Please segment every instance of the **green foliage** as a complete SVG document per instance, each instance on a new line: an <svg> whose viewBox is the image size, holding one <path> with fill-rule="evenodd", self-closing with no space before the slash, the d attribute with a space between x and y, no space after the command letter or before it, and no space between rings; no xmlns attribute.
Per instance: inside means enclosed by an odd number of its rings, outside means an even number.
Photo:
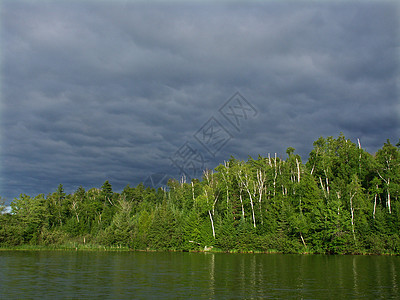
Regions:
<svg viewBox="0 0 400 300"><path fill-rule="evenodd" d="M134 229L132 243L130 246L135 249L147 249L149 246L150 241L149 240L149 233L151 225L153 221L153 212L149 212L149 211L145 209L141 209L139 214L135 216L134 221Z"/></svg>
<svg viewBox="0 0 400 300"><path fill-rule="evenodd" d="M201 180L195 179L188 183L172 180L168 181L168 190L147 188L142 184L132 187L127 185L120 194L113 191L111 184L107 181L99 188L84 189L80 186L73 194L66 194L62 185L46 197L41 194L34 197L23 194L11 202L12 214L0 214L0 246L7 247L26 245L89 247L127 247L135 249L175 250L194 251L206 249L212 246L223 251L258 251L292 253L400 253L400 146L393 146L388 140L374 157L362 149L359 142L353 143L341 134L336 138L322 137L315 141L307 162L303 164L302 160L293 147L288 147L286 160L274 156L250 158L246 162L231 158L213 170L207 170ZM4 210L4 202L0 197L0 212Z"/></svg>
<svg viewBox="0 0 400 300"><path fill-rule="evenodd" d="M172 207L165 202L163 204L155 209L154 216L148 232L149 238L149 244L150 248L155 249L177 249L183 242L182 238L183 238L182 234L177 226L178 223L176 214Z"/></svg>
<svg viewBox="0 0 400 300"><path fill-rule="evenodd" d="M237 245L238 239L236 229L233 223L228 220L229 219L224 219L219 227L217 234L216 245L216 246L222 250L226 251L232 249L237 249Z"/></svg>
<svg viewBox="0 0 400 300"><path fill-rule="evenodd" d="M0 195L0 215L2 215L5 211L5 207L6 209L5 205L5 201Z"/></svg>
<svg viewBox="0 0 400 300"><path fill-rule="evenodd" d="M101 234L100 240L101 244L108 245L120 245L127 246L132 243L133 229L132 203L124 200L120 200L118 204L118 208L116 213L113 216L111 223Z"/></svg>
<svg viewBox="0 0 400 300"><path fill-rule="evenodd" d="M46 200L43 194L41 194L33 198L24 194L21 194L19 199L14 199L11 204L12 211L13 217L15 217L22 228L22 235L23 241L31 243L36 244L40 231L42 227L46 222L49 216L46 209Z"/></svg>
<svg viewBox="0 0 400 300"><path fill-rule="evenodd" d="M20 221L15 216L9 215L0 215L0 246L16 246L20 245L24 243L24 229Z"/></svg>
<svg viewBox="0 0 400 300"><path fill-rule="evenodd" d="M38 243L42 245L49 246L61 245L68 241L68 234L62 231L58 230L51 230L51 231L45 227L43 227L40 233Z"/></svg>
<svg viewBox="0 0 400 300"><path fill-rule="evenodd" d="M111 202L113 194L112 187L108 180L106 180L103 184L101 188L101 198L105 200L102 201L107 202L109 202L106 204L109 204Z"/></svg>
<svg viewBox="0 0 400 300"><path fill-rule="evenodd" d="M199 213L195 210L192 210L182 218L183 222L182 226L183 228L183 236L184 234L183 242L184 250L196 250L201 248L204 244L204 240L202 236L201 227L201 222L202 220Z"/></svg>

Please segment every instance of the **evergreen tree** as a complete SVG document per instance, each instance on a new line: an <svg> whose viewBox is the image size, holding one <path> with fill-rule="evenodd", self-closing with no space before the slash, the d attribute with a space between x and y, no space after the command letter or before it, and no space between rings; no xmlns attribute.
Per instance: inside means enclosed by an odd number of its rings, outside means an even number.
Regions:
<svg viewBox="0 0 400 300"><path fill-rule="evenodd" d="M108 180L106 180L103 184L101 188L101 197L103 200L105 202L112 205L112 198L113 194L112 187Z"/></svg>
<svg viewBox="0 0 400 300"><path fill-rule="evenodd" d="M25 243L51 245L91 241L101 245L118 246L122 245L137 249L160 249L197 250L212 246L225 250L247 251L258 250L290 253L305 252L328 253L400 253L400 201L400 143L394 146L388 140L374 157L362 149L360 141L353 143L341 134L337 137L318 138L305 165L293 147L288 147L286 161L276 155L240 161L233 157L213 170L206 170L202 179L196 179L189 182L173 180L168 181L168 190L148 188L139 183L135 188L127 185L120 194L113 191L111 184L106 180L100 189L92 188L86 191L81 186L73 194L66 194L62 185L46 197L41 194L34 197L23 194L11 202L12 214L0 214L0 245L11 246ZM0 199L0 211L4 211L4 202Z"/></svg>

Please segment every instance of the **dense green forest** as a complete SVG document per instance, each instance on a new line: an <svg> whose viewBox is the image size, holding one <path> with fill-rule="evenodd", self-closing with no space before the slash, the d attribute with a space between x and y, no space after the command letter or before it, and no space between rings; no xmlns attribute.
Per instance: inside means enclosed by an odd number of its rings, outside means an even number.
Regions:
<svg viewBox="0 0 400 300"><path fill-rule="evenodd" d="M81 186L73 194L66 194L61 183L55 192L46 196L42 193L34 197L22 194L11 202L12 212L0 214L0 247L11 247L23 245L42 245L47 246L68 245L76 247L84 245L121 246L139 250L202 250L206 247L224 251L256 251L294 253L400 253L400 144L392 145L389 140L373 156L362 149L360 143L355 144L341 135L337 137L320 138L314 143L306 164L292 147L288 148L284 159L271 155L241 161L232 157L212 170L205 170L202 180L194 179L190 182L170 180L166 190L149 188L141 184L134 187L126 186L121 193L113 192L111 184L107 181L100 188L92 188L86 191ZM0 209L4 209L4 202Z"/></svg>

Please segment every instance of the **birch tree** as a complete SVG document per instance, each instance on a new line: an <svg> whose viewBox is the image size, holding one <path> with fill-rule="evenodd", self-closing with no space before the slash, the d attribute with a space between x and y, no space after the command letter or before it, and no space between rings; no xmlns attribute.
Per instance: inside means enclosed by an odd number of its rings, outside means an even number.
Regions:
<svg viewBox="0 0 400 300"><path fill-rule="evenodd" d="M388 139L382 148L378 151L376 155L376 160L378 164L376 171L379 177L384 183L384 189L386 193L386 206L390 215L392 212L392 191L395 191L398 186L399 182L400 166L400 159L399 150L394 146L393 146Z"/></svg>
<svg viewBox="0 0 400 300"><path fill-rule="evenodd" d="M333 138L328 138L327 140L321 137L313 143L314 149L310 152L309 159L307 163L307 168L310 170L310 174L314 176L317 180L323 193L327 202L330 195L330 179L332 176L331 167L332 169L332 161L330 157L330 152L329 147L333 142Z"/></svg>
<svg viewBox="0 0 400 300"><path fill-rule="evenodd" d="M219 192L217 188L217 181L212 170L205 170L204 173L205 186L204 187L204 196L206 196L199 199L205 199L205 205L203 204L206 208L207 209L211 224L214 240L215 238L214 216L215 214L215 206L218 200L219 194Z"/></svg>
<svg viewBox="0 0 400 300"><path fill-rule="evenodd" d="M256 185L255 181L251 178L251 173L247 165L241 164L241 168L239 168L238 173L237 175L241 183L247 192L249 197L251 209L252 217L253 227L256 228L256 221L254 205L254 201L256 194L257 188L256 190Z"/></svg>

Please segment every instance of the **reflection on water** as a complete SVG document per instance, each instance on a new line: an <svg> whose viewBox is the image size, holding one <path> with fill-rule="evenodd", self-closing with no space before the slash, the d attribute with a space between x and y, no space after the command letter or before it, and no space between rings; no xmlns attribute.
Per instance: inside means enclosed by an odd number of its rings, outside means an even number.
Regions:
<svg viewBox="0 0 400 300"><path fill-rule="evenodd" d="M213 253L209 253L208 256L210 264L209 269L210 278L209 285L210 296L214 296L215 290L215 254Z"/></svg>
<svg viewBox="0 0 400 300"><path fill-rule="evenodd" d="M249 254L195 253L159 253L125 252L115 253L103 252L49 251L32 252L26 251L0 251L0 298L5 299L48 297L65 298L116 298L120 299L167 298L228 299L241 298L293 298L297 299L308 298L357 298L397 298L399 294L399 279L400 257L378 256L339 256L305 255Z"/></svg>

